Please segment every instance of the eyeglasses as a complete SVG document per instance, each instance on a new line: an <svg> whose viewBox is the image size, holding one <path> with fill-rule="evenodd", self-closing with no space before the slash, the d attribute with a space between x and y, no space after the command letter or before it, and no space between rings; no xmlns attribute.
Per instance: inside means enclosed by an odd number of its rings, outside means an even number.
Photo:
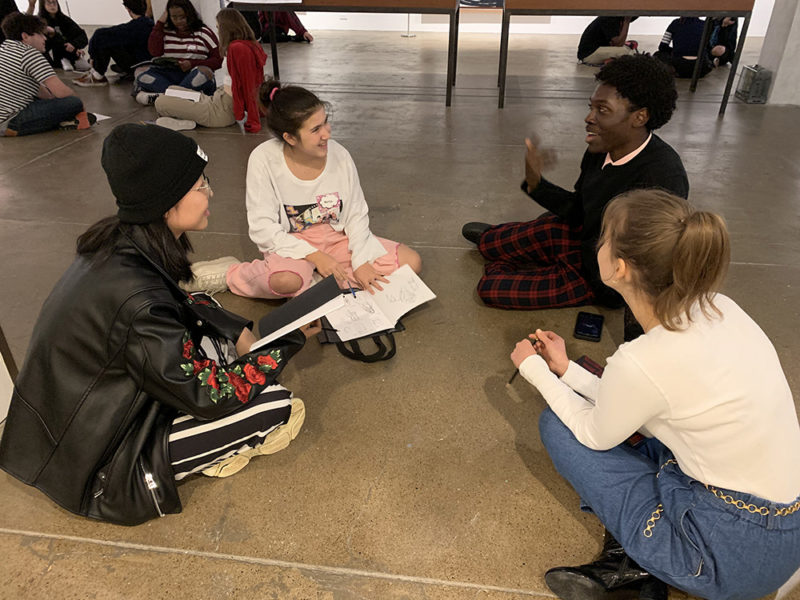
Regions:
<svg viewBox="0 0 800 600"><path fill-rule="evenodd" d="M192 191L202 191L208 195L211 191L210 179L204 173L202 175L204 183L198 187L191 190ZM209 192L205 192L206 189Z"/></svg>

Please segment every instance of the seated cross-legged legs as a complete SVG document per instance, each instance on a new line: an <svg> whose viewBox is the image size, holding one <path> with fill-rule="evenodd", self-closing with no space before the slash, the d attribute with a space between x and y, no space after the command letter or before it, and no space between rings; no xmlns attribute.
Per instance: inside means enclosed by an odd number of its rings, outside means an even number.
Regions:
<svg viewBox="0 0 800 600"><path fill-rule="evenodd" d="M490 228L481 237L477 248L488 261L485 272L478 285L478 294L487 305L501 308L516 309L534 309L573 306L590 303L595 296L581 273L581 252L580 229L571 227L554 215L548 214L530 222L510 223Z"/></svg>

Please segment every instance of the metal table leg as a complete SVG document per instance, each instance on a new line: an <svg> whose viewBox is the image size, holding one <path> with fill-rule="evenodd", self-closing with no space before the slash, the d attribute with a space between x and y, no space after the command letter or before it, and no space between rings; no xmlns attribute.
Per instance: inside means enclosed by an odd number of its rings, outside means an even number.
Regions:
<svg viewBox="0 0 800 600"><path fill-rule="evenodd" d="M510 13L504 9L503 13L501 34L500 53L498 76L498 85L499 89L498 108L504 108L504 101L506 82L506 76L509 38L510 20Z"/></svg>
<svg viewBox="0 0 800 600"><path fill-rule="evenodd" d="M457 42L457 9L450 13L449 28L449 37L448 58L447 75L446 98L446 106L450 107L452 98L452 88L454 84L455 78L456 48Z"/></svg>
<svg viewBox="0 0 800 600"><path fill-rule="evenodd" d="M692 80L690 86L690 90L693 94L696 91L697 83L702 65L705 58L712 24L712 20L708 17L706 17L704 28L701 37L700 46L698 50L697 58L693 73Z"/></svg>
<svg viewBox="0 0 800 600"><path fill-rule="evenodd" d="M745 18L744 23L739 38L736 51L733 59L731 63L730 71L723 96L723 98L718 115L720 117L724 116L728 102L729 97L742 52L752 13L748 13Z"/></svg>
<svg viewBox="0 0 800 600"><path fill-rule="evenodd" d="M267 11L270 21L269 25L270 37L270 45L272 56L273 74L273 78L277 80L280 79L277 49L276 36L277 35L274 15L274 11Z"/></svg>

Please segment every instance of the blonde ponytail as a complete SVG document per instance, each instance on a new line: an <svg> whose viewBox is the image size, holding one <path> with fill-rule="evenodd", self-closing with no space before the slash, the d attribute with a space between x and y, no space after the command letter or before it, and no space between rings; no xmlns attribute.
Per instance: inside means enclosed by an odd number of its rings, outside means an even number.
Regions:
<svg viewBox="0 0 800 600"><path fill-rule="evenodd" d="M694 210L687 201L663 190L652 189L632 191L619 196L608 205L604 215L601 241L608 241L613 256L624 259L633 269L634 284L652 301L655 315L666 330L677 330L691 322L691 309L696 303L707 318L720 313L713 303L713 297L723 283L730 261L730 245L727 229L723 219L717 214Z"/></svg>

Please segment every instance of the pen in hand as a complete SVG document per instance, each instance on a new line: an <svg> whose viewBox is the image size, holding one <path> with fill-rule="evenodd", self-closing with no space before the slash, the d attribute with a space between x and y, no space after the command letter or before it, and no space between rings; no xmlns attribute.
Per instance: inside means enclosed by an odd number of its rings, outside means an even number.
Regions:
<svg viewBox="0 0 800 600"><path fill-rule="evenodd" d="M354 298L356 298L356 294L355 290L352 286L349 280L347 280L348 287Z"/></svg>
<svg viewBox="0 0 800 600"><path fill-rule="evenodd" d="M517 368L512 375L506 384L507 385L505 386L510 388L517 375L519 374L519 368ZM531 337L532 344L535 348L536 344L540 342L539 338L534 337L532 339Z"/></svg>

